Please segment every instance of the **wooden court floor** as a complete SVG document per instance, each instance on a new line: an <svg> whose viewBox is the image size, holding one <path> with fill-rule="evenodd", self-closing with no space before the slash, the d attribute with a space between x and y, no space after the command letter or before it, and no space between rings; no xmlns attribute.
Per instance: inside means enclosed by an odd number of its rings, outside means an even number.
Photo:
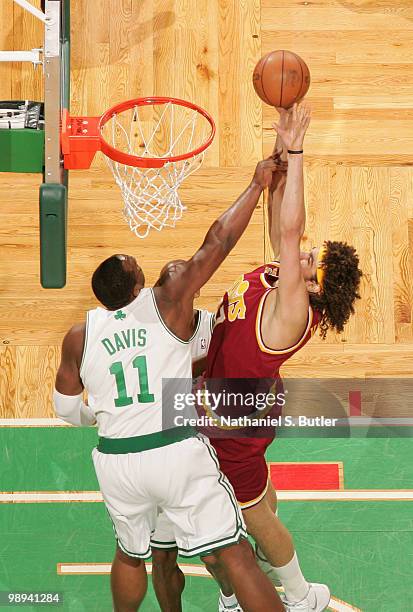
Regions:
<svg viewBox="0 0 413 612"><path fill-rule="evenodd" d="M413 496L410 440L401 438L371 438L367 432L362 437L347 439L279 439L269 448L268 461L287 463L293 462L297 486L306 486L307 490L294 490L294 477L279 495L280 516L292 533L305 575L309 580L325 582L330 585L333 596L330 610L343 612L358 610L365 612L408 612L411 608L413 569L410 558L413 542L412 515ZM93 429L20 427L2 428L0 432L0 450L2 469L0 480L0 558L1 564L0 591L20 588L63 592L63 604L58 608L70 612L108 612L112 610L108 575L114 548L114 538L111 525L99 495L90 455L97 434ZM185 612L216 612L218 590L213 580L205 576L199 558L182 559L187 577L183 599ZM158 609L151 585L142 611L154 612ZM331 475L339 467L342 475L338 488ZM323 475L322 465L329 467L320 481L316 474Z"/></svg>

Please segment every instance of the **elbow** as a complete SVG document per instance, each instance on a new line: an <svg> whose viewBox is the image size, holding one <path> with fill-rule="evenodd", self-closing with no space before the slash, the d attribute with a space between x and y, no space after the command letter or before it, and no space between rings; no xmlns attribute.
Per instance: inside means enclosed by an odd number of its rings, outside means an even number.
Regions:
<svg viewBox="0 0 413 612"><path fill-rule="evenodd" d="M81 395L75 396L68 396L59 392L55 388L53 395L53 400L56 416L71 425L80 426L80 417Z"/></svg>

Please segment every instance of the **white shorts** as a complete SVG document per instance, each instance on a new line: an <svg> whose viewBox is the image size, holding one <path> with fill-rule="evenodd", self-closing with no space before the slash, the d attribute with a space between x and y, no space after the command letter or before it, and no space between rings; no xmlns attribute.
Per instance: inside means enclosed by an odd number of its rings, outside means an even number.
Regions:
<svg viewBox="0 0 413 612"><path fill-rule="evenodd" d="M153 541L154 546L162 548L177 546L181 555L190 557L236 543L243 537L247 537L245 525L231 485L227 479L220 471L215 451L204 437L195 437L163 447L137 453L119 454L103 454L95 448L92 453L93 460L101 491L114 528L119 547L127 554L134 557L147 558L151 555L151 536L155 529L158 514L162 511L162 515L172 526L172 541L162 542L163 534L157 534L161 539L157 542Z"/></svg>

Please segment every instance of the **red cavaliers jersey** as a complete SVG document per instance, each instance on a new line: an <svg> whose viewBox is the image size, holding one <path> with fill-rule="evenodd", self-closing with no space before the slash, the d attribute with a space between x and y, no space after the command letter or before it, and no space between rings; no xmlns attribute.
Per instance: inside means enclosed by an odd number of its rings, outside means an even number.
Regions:
<svg viewBox="0 0 413 612"><path fill-rule="evenodd" d="M207 358L206 379L232 379L236 378L257 379L280 379L279 370L282 364L306 343L311 337L320 319L320 315L309 307L307 324L302 336L294 345L281 350L274 350L266 346L261 334L261 320L265 301L271 291L278 290L272 285L278 278L279 262L272 262L240 277L225 295L218 311ZM250 507L258 502L264 497L267 488L268 472L265 460L265 451L274 438L275 428L261 430L258 435L249 430L250 437L238 437L228 432L227 438L224 431L210 436L210 441L217 453L221 469L231 483L241 506Z"/></svg>
<svg viewBox="0 0 413 612"><path fill-rule="evenodd" d="M225 295L219 308L208 353L206 378L277 378L281 365L298 350L307 343L313 334L320 319L319 313L314 312L309 305L308 318L306 328L300 340L293 345L282 350L274 350L266 346L261 334L261 320L265 301L270 292L278 289L271 284L278 279L279 262L273 262L262 266L247 274L242 275Z"/></svg>

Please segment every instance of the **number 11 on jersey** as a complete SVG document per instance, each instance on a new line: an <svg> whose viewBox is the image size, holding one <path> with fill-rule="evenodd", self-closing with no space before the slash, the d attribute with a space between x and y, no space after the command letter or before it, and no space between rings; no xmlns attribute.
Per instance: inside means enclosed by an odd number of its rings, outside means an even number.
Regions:
<svg viewBox="0 0 413 612"><path fill-rule="evenodd" d="M118 396L114 402L116 407L122 407L130 405L134 403L134 397L128 396L126 387L125 374L122 362L119 361L112 364L109 370L110 372L115 378ZM138 370L138 373L140 392L137 397L138 403L147 403L154 402L154 395L149 392L147 365L146 356L136 356L132 362L133 368Z"/></svg>

